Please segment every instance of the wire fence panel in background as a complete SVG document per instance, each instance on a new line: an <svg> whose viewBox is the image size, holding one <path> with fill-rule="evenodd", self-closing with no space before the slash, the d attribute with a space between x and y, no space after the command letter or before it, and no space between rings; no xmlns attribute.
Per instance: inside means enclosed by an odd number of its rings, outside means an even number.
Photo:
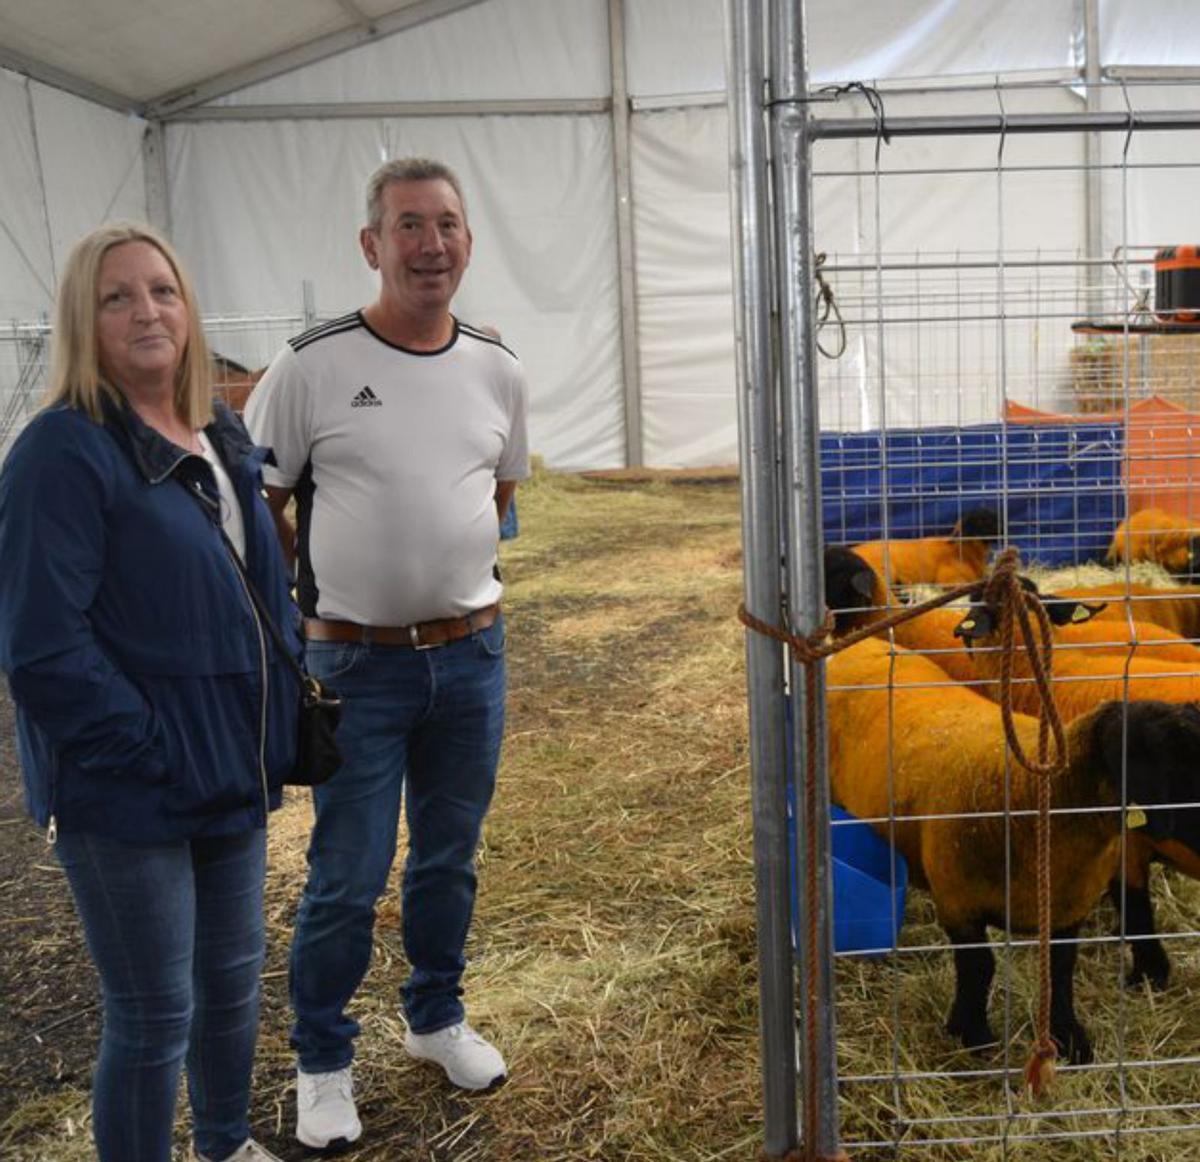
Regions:
<svg viewBox="0 0 1200 1162"><path fill-rule="evenodd" d="M319 320L300 313L294 315L232 316L213 316L204 320L205 333L213 356L214 393L239 411L260 373L286 341ZM13 322L0 330L0 455L1 459L23 426L42 404L50 369L51 328L48 321Z"/></svg>

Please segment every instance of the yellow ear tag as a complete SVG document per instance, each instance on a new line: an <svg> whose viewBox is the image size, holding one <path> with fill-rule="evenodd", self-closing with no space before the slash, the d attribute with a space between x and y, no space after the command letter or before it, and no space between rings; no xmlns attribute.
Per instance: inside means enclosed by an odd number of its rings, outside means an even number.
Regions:
<svg viewBox="0 0 1200 1162"><path fill-rule="evenodd" d="M1129 806L1125 820L1127 829L1131 830L1141 828L1146 826L1149 821L1145 812L1141 807L1134 803Z"/></svg>
<svg viewBox="0 0 1200 1162"><path fill-rule="evenodd" d="M1090 611L1083 606L1077 605L1072 614L1071 622L1082 622L1090 619L1091 615Z"/></svg>
<svg viewBox="0 0 1200 1162"><path fill-rule="evenodd" d="M962 621L960 624L960 629L972 630L976 627L976 623L973 618L969 618Z"/></svg>

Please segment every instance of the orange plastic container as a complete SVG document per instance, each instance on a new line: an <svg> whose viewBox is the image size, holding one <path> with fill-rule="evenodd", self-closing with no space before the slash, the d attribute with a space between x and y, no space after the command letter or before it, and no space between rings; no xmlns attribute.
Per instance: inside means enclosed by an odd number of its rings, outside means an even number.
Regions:
<svg viewBox="0 0 1200 1162"><path fill-rule="evenodd" d="M1200 323L1200 245L1180 245L1159 250L1155 256L1155 313L1162 322L1187 325Z"/></svg>

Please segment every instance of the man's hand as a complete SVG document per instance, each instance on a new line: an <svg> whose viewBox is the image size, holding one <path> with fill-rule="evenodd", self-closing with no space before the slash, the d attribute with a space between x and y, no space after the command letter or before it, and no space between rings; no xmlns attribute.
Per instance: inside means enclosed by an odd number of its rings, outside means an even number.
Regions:
<svg viewBox="0 0 1200 1162"><path fill-rule="evenodd" d="M292 496L292 490L265 485L267 504L273 518L280 543L290 574L294 577L296 572L296 531L286 514L286 507Z"/></svg>

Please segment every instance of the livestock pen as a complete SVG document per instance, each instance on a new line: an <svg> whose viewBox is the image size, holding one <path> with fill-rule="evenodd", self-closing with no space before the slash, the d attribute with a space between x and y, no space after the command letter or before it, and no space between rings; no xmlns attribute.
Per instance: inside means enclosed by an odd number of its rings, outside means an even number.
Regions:
<svg viewBox="0 0 1200 1162"><path fill-rule="evenodd" d="M904 675L918 672L899 645L868 685L828 685L819 641L824 609L821 545L943 537L969 512L988 507L1027 573L1069 567L1054 584L1079 585L1079 569L1104 557L1123 518L1154 506L1191 519L1200 481L1192 301L1173 298L1178 239L1154 233L1167 221L1186 230L1188 218L1170 210L1200 166L1194 91L1183 78L1148 86L1092 67L1071 81L972 79L810 86L804 6L729 2L732 150L736 191L745 574L767 1156L792 1158L1153 1159L1183 1156L1200 1144L1200 1106L1190 1088L1200 1046L1188 1026L1195 1003L1198 921L1194 883L1171 872L1150 884L1177 972L1164 992L1125 986L1133 912L1117 913L1081 865L1089 919L1081 929L1054 930L1050 913L1010 930L1016 901L1047 874L1032 837L1071 831L1055 784L1047 782L1048 817L1017 791L1020 755L1011 753L976 799L988 809L977 820L954 793L906 799L913 779L955 769L956 740L932 712L921 722ZM871 951L842 953L833 936L856 899L839 893L837 842L827 759L837 775L886 789L888 809L869 821L894 846L929 813L960 832L957 863L970 868L989 816L1002 836L988 872L1005 892L987 920L993 934L957 951L999 958L991 1011L996 1043L983 1046L950 1008L954 926L920 891L910 891L902 932ZM1041 1012L1055 1012L1044 976L1075 956L1076 1012L1095 1037L1095 1055L1064 1042L1056 1080L1043 1090L1025 1085L1032 1047L1048 1052ZM1125 794L1132 767L1128 753L1084 808L1108 810L1107 876L1146 821ZM833 707L885 692L861 729L878 731L883 762L848 774ZM999 708L976 686L951 686L1002 750L1005 740ZM896 908L903 868L884 859L884 912ZM1152 1031L1165 1012L1180 1023L1165 1037ZM1131 584L1124 559L1104 580ZM1070 974L1052 978L1061 1000L1069 996ZM1200 794L1171 793L1185 813ZM1038 735L1031 717L1010 738ZM895 593L889 613L914 595Z"/></svg>

